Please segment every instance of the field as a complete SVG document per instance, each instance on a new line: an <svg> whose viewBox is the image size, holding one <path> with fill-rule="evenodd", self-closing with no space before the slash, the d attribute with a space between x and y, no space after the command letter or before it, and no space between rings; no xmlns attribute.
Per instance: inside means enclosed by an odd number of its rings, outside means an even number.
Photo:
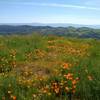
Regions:
<svg viewBox="0 0 100 100"><path fill-rule="evenodd" d="M61 37L51 35L49 36L43 36L35 34L31 34L33 35L25 35L17 36L19 35L5 36L0 36L0 100L100 100L100 40L92 39L85 39Z"/></svg>

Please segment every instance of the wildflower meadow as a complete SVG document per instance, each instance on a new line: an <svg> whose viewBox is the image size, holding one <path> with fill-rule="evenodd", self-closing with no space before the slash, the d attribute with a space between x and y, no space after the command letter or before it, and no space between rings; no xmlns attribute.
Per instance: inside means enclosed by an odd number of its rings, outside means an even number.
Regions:
<svg viewBox="0 0 100 100"><path fill-rule="evenodd" d="M17 36L19 35L5 36L0 36L0 100L100 100L100 40L94 39L89 39L69 38L61 36L57 36L53 35L44 36L36 34L31 34L33 35L25 35Z"/></svg>

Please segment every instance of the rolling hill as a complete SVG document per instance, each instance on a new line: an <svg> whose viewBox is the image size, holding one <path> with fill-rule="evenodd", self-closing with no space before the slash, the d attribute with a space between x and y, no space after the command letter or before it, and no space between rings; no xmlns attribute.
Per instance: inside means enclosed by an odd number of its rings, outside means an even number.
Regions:
<svg viewBox="0 0 100 100"><path fill-rule="evenodd" d="M87 27L78 27L78 28L70 26L66 27L60 27L44 26L38 26L22 25L0 25L0 35L6 35L19 34L17 35L27 34L36 33L46 35L51 35L66 36L76 37L87 38L95 38L100 39L100 29L95 29Z"/></svg>

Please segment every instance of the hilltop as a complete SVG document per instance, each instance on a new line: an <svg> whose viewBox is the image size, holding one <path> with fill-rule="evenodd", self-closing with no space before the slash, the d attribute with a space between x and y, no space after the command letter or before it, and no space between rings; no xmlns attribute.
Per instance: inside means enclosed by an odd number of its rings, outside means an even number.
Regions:
<svg viewBox="0 0 100 100"><path fill-rule="evenodd" d="M70 26L68 27L60 27L44 26L38 26L22 25L0 25L0 35L10 35L15 34L20 35L25 34L23 35L27 34L36 33L46 35L53 35L62 36L73 37L88 38L95 38L100 39L100 29L95 29L87 27L78 27L78 28Z"/></svg>

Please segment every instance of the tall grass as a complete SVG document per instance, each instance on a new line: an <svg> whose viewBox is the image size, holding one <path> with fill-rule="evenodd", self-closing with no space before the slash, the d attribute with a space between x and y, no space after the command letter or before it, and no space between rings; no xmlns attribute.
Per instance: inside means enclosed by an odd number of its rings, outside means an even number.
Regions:
<svg viewBox="0 0 100 100"><path fill-rule="evenodd" d="M69 38L63 37L53 36L44 36L36 34L35 35L33 34L34 35L19 36L15 35L11 36L1 36L0 39L0 100L53 100L71 100L69 99L76 100L100 100L100 77L99 79L100 73L100 40L86 39ZM69 73L73 73L73 78L78 77L79 78L79 82L77 84L77 88L75 89L75 93L73 93L70 88L70 92L71 96L70 97L68 90L66 93L65 89L67 85L69 86L71 85L73 80L67 79L63 78L63 76L68 74ZM54 83L55 81L57 85L58 83L57 89L60 91L54 92L56 91L51 89L53 81ZM65 68L63 72L62 73L62 68L64 64L69 67L70 66L71 66L70 70L65 71L67 70ZM62 83L62 81L66 82L62 85L63 88L61 88L60 83ZM68 84L64 84L67 82L68 82Z"/></svg>

